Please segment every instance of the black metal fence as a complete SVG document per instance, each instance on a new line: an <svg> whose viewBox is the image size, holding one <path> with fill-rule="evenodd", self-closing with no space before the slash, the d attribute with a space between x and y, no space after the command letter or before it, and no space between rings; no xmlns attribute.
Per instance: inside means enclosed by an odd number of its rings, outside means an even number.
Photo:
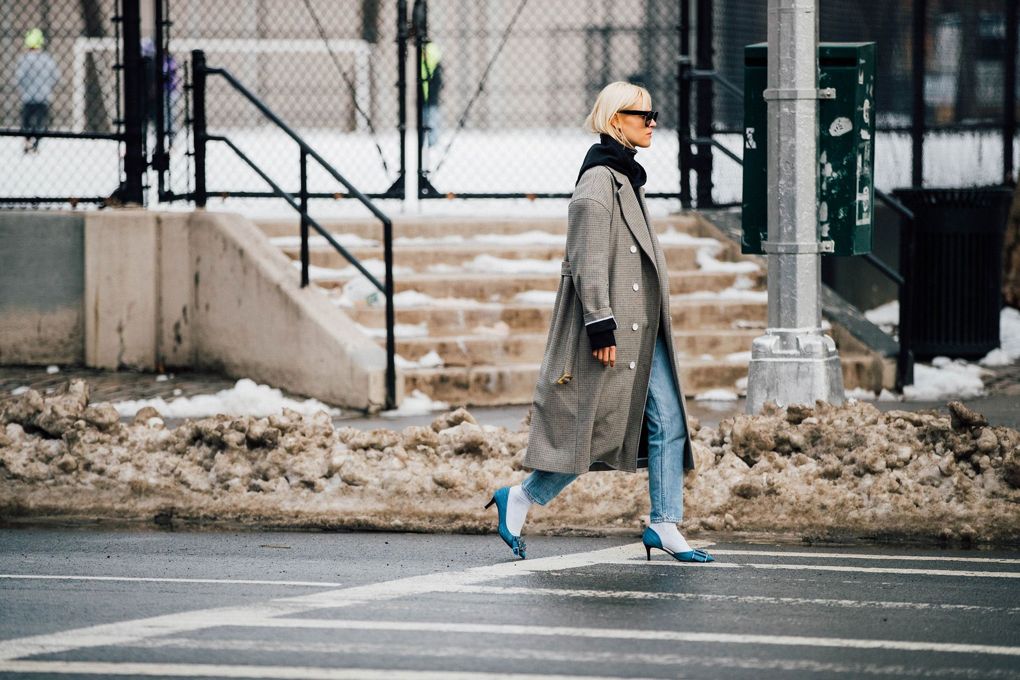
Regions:
<svg viewBox="0 0 1020 680"><path fill-rule="evenodd" d="M1011 181L1015 178L1013 141L1016 132L1017 92L1017 2L1013 0L819 0L819 40L835 42L876 42L876 184L886 189L910 185L963 186ZM706 28L713 47L699 66L743 90L743 45L767 41L767 3L738 0L692 0L694 51ZM707 96L712 103L711 129L702 123L694 137L714 136L717 143L740 155L743 101L716 83L708 95L694 91L694 109ZM709 172L712 182L710 193L703 176L693 193L705 199L709 192L716 203L740 200L740 169L717 148Z"/></svg>
<svg viewBox="0 0 1020 680"><path fill-rule="evenodd" d="M421 197L567 196L581 157L594 138L580 128L599 88L615 79L644 83L661 113L655 144L638 155L649 172L648 195L683 198L688 206L729 203L740 199L740 157L742 58L744 45L765 40L767 3L741 0L650 0L622 5L601 0L486 0L262 0L255 2L200 0L132 0L125 4L142 9L140 40L132 41L127 61L139 60L139 96L128 97L120 0L24 0L0 4L0 194L2 202L102 201L124 183L152 185L147 201L189 198L194 189L189 129L188 53L197 48L236 75L364 193L373 197L403 197L406 178L417 177ZM960 186L1012 178L1016 121L1016 0L820 0L820 36L823 41L875 41L878 49L876 183L882 188L921 184ZM298 190L299 158L278 130L267 126L231 91L219 85L210 88L207 110L209 129L227 134L288 190ZM217 152L208 157L209 195L269 196L261 179L229 153ZM18 62L34 51L48 53L57 67L43 117L17 80ZM329 177L312 172L307 181L312 197L339 197ZM29 50L24 41L35 27L43 34L43 50ZM418 128L421 151L405 146L402 133ZM37 149L24 138L44 123L47 129Z"/></svg>
<svg viewBox="0 0 1020 680"><path fill-rule="evenodd" d="M99 203L108 200L122 182L123 143L121 29L120 2L105 0L24 0L0 3L0 180L0 202L9 206L51 204Z"/></svg>

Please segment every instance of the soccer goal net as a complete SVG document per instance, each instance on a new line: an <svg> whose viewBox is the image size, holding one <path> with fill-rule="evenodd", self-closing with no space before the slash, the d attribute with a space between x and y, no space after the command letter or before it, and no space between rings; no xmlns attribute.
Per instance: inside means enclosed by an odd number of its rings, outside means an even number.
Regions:
<svg viewBox="0 0 1020 680"><path fill-rule="evenodd" d="M183 65L190 60L192 50L203 49L209 66L225 68L262 99L288 123L300 127L336 127L364 132L369 126L363 112L370 111L370 43L364 40L348 39L319 40L311 39L222 39L174 38L171 44L171 53L177 64L180 88L183 88ZM88 78L87 63L90 56L96 63L111 67L118 60L116 39L80 37L74 43L73 68L73 127L80 131L85 129L88 100L100 95L107 111L116 111L117 88L106 88L98 94ZM216 109L216 124L232 128L258 125L262 122L250 107L229 104Z"/></svg>

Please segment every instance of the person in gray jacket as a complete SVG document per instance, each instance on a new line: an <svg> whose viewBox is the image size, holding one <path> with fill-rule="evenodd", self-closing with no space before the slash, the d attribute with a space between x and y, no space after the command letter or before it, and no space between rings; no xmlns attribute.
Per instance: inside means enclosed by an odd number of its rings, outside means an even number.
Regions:
<svg viewBox="0 0 1020 680"><path fill-rule="evenodd" d="M39 28L32 28L26 33L25 40L26 51L18 57L15 69L15 81L21 100L21 129L27 133L23 149L24 153L37 152L39 145L39 137L31 134L48 130L50 104L54 90L60 78L60 69L53 57L44 50L44 34Z"/></svg>
<svg viewBox="0 0 1020 680"><path fill-rule="evenodd" d="M712 562L713 556L688 544L676 526L682 520L684 474L695 466L671 325L669 277L665 255L650 223L644 199L645 170L636 160L637 149L650 147L658 115L645 88L619 80L602 89L586 122L586 129L601 136L583 160L568 211L566 249L549 333L533 399L528 444L523 465L534 469L519 485L499 487L485 507L497 504L499 535L517 557L525 558L525 546L520 534L530 504L545 505L583 472L611 470L630 472L647 466L651 504L650 522L641 537L649 560L654 547L683 562Z"/></svg>

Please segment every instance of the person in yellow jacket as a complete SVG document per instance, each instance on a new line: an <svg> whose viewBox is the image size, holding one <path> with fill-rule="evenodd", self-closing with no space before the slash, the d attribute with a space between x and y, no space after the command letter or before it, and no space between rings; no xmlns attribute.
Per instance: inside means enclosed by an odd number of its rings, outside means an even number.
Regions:
<svg viewBox="0 0 1020 680"><path fill-rule="evenodd" d="M425 44L422 51L421 78L423 93L423 122L429 146L433 146L437 144L439 132L442 125L442 119L440 105L440 95L443 84L443 68L441 62L441 50L435 42L430 42Z"/></svg>

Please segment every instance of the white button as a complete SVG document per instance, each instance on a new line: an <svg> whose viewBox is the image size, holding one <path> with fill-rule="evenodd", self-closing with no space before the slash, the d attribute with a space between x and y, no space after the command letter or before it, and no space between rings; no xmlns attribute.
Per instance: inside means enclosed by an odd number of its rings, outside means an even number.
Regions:
<svg viewBox="0 0 1020 680"><path fill-rule="evenodd" d="M631 253L635 253L637 252L637 248L635 245L631 245L630 247L630 251Z"/></svg>
<svg viewBox="0 0 1020 680"><path fill-rule="evenodd" d="M636 367L636 363L633 361L632 360L629 364L629 368L632 369L633 369Z"/></svg>
<svg viewBox="0 0 1020 680"><path fill-rule="evenodd" d="M634 291L638 291L639 289L639 285L638 283L634 283L633 286L632 285Z"/></svg>
<svg viewBox="0 0 1020 680"><path fill-rule="evenodd" d="M637 323L633 323L632 326L632 330L637 331L639 327L639 324Z"/></svg>

